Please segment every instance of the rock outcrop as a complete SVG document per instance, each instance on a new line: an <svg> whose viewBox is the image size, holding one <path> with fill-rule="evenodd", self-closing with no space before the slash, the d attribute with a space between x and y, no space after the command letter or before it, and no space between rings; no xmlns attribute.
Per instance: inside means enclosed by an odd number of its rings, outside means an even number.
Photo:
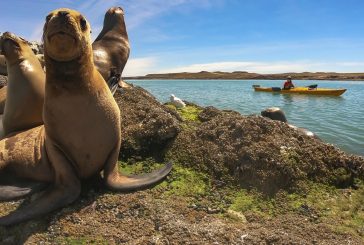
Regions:
<svg viewBox="0 0 364 245"><path fill-rule="evenodd" d="M121 135L122 141L120 154L122 159L133 158L154 157L160 160L160 155L168 141L176 137L180 130L179 122L182 120L177 113L169 108L164 106L155 99L155 97L145 90L139 87L132 87L115 93L115 99L121 111Z"/></svg>
<svg viewBox="0 0 364 245"><path fill-rule="evenodd" d="M169 147L166 153L166 159L209 173L217 179L223 181L235 179L245 188L254 188L266 194L273 194L282 189L289 190L296 187L302 181L312 181L330 184L341 187L346 187L354 184L354 178L364 179L364 158L347 154L332 145L324 143L319 140L309 137L281 122L275 121L258 116L242 116L237 113L220 111L214 108L208 107L199 114L202 123L194 129L183 130Z"/></svg>

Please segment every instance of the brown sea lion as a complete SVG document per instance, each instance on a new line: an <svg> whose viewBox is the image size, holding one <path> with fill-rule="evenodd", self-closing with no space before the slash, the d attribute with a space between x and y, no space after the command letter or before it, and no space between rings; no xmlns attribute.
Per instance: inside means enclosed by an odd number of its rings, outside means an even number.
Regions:
<svg viewBox="0 0 364 245"><path fill-rule="evenodd" d="M263 117L271 118L270 119L279 121L283 122L287 122L287 121L286 117L284 113L280 108L276 107L271 107L266 109L260 112Z"/></svg>
<svg viewBox="0 0 364 245"><path fill-rule="evenodd" d="M52 183L45 193L29 204L20 207L6 216L0 217L0 225L10 225L37 217L64 206L76 200L80 193L81 186L80 181L99 174L103 170L103 176L106 186L114 190L127 191L143 188L156 183L165 177L170 171L172 167L169 163L161 169L143 176L124 176L119 173L117 164L121 140L120 131L120 111L105 81L94 66L90 36L90 26L84 17L76 11L64 8L53 11L47 16L43 34L46 69L46 88L44 108L44 125L28 130L14 134L0 141L0 168L16 176L35 181ZM7 200L11 197L20 197L13 189L0 186L0 199Z"/></svg>
<svg viewBox="0 0 364 245"><path fill-rule="evenodd" d="M0 75L5 75L6 77L7 73L7 69L6 60L4 56L5 55L0 55ZM0 51L1 53L1 49L0 47Z"/></svg>
<svg viewBox="0 0 364 245"><path fill-rule="evenodd" d="M120 7L112 7L106 12L104 20L103 28L102 30L92 45L93 49L94 59L95 64L98 70L107 82L111 81L112 73L121 75L126 64L129 56L130 51L130 47L124 17L124 10ZM124 87L128 85L119 79L120 83L119 85ZM111 90L113 90L113 84L108 83Z"/></svg>
<svg viewBox="0 0 364 245"><path fill-rule="evenodd" d="M5 135L17 131L28 129L43 124L42 115L45 87L45 73L38 59L30 47L27 41L9 32L4 32L0 39L0 44L2 52L6 59L8 75L7 95L3 118L3 127Z"/></svg>
<svg viewBox="0 0 364 245"><path fill-rule="evenodd" d="M316 134L311 131L307 130L308 129L298 127L291 124L288 124L288 122L284 113L280 108L276 107L271 107L261 111L261 115L264 117L270 118L270 119L283 122L287 124L289 127L294 129L300 132L305 135L319 139L319 138Z"/></svg>
<svg viewBox="0 0 364 245"><path fill-rule="evenodd" d="M5 87L0 88L0 114L3 114L4 112L5 105L7 93L7 86L3 86ZM0 123L1 125L2 127L2 123Z"/></svg>

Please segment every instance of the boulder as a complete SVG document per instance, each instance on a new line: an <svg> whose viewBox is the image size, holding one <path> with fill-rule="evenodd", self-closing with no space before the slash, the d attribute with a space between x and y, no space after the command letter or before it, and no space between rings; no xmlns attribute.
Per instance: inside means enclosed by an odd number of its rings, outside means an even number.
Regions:
<svg viewBox="0 0 364 245"><path fill-rule="evenodd" d="M312 181L330 184L340 187L345 187L354 184L354 178L364 179L364 158L347 154L332 145L324 143L288 126L287 124L258 116L244 116L234 113L219 112L212 108L207 108L199 115L203 122L193 129L183 130L166 150L166 159L211 174L216 180L229 181L237 181L241 186L251 189L257 189L263 193L269 195L273 194L282 189L291 190L298 186L302 181Z"/></svg>
<svg viewBox="0 0 364 245"><path fill-rule="evenodd" d="M131 157L135 158L154 157L160 160L160 156L167 142L176 137L180 130L179 122L182 120L176 112L160 103L147 91L139 87L130 86L130 88L116 91L114 97L121 111L121 135L122 141L120 155L121 159L127 159Z"/></svg>
<svg viewBox="0 0 364 245"><path fill-rule="evenodd" d="M36 55L42 54L44 53L43 50L43 44L39 42L35 41L28 41L28 43L31 48Z"/></svg>

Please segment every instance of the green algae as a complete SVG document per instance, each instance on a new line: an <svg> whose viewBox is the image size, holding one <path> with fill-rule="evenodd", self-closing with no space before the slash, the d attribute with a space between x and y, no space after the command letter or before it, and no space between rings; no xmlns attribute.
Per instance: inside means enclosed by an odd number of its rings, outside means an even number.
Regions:
<svg viewBox="0 0 364 245"><path fill-rule="evenodd" d="M165 195L170 196L174 195L188 197L197 196L206 194L207 190L208 190L210 185L207 175L178 165L174 165L171 173L168 177L167 180L153 188L160 189L164 189ZM119 171L125 174L138 174L143 173L150 172L163 166L165 164L159 163L153 163L153 160L147 159L146 161L138 162L135 164L128 164L119 160Z"/></svg>
<svg viewBox="0 0 364 245"><path fill-rule="evenodd" d="M202 110L196 107L192 106L187 106L180 109L177 109L177 111L181 116L184 120L188 121L199 122L198 116L199 114Z"/></svg>
<svg viewBox="0 0 364 245"><path fill-rule="evenodd" d="M220 213L224 213L228 216L227 210L230 209L243 214L248 213L253 213L261 217L272 217L288 213L301 215L305 216L313 222L321 222L326 224L331 227L333 231L349 233L360 236L364 239L364 185L361 181L357 181L356 188L342 189L338 189L331 185L312 182L302 182L294 192L280 191L276 195L268 197L255 190L248 190L232 184L228 182L223 187L217 187L212 183L212 179L207 174L182 166L179 164L175 164L171 173L166 180L152 189L156 191L162 192L163 198L173 198L177 196L184 199L189 203L217 208ZM121 169L122 173L137 174L151 171L164 165L160 163L153 163L153 159L142 162L138 162L131 165L124 162L120 162Z"/></svg>
<svg viewBox="0 0 364 245"><path fill-rule="evenodd" d="M173 105L168 103L168 104L164 105L171 109L176 110L179 115L184 119L182 120L193 122L200 122L198 116L202 111L202 109L198 107L192 105L188 105L182 108L177 108Z"/></svg>
<svg viewBox="0 0 364 245"><path fill-rule="evenodd" d="M191 169L179 166L175 166L174 171L171 177L171 181L168 186L166 194L171 196L174 195L188 197L193 197L197 196L206 195L206 194L210 188L210 184L206 175L195 171Z"/></svg>

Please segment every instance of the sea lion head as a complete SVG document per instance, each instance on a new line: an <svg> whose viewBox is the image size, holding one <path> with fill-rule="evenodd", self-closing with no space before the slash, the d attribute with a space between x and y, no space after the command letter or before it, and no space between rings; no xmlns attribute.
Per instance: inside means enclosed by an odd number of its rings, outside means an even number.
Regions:
<svg viewBox="0 0 364 245"><path fill-rule="evenodd" d="M106 12L105 17L105 22L108 18L108 20L113 20L113 19L117 20L122 19L123 21L124 17L124 10L120 7L112 7Z"/></svg>
<svg viewBox="0 0 364 245"><path fill-rule="evenodd" d="M90 25L83 15L78 12L77 11L65 8L61 8L50 12L46 18L46 22L44 26L43 38L44 44L44 53L46 58L48 57L55 61L62 62L66 62L76 60L80 58L84 55L90 56L92 53L90 30Z"/></svg>
<svg viewBox="0 0 364 245"><path fill-rule="evenodd" d="M105 14L104 20L104 24L103 31L108 31L114 28L118 28L118 32L122 33L124 36L126 32L126 30L124 18L124 10L120 7L113 7L109 9L108 10Z"/></svg>
<svg viewBox="0 0 364 245"><path fill-rule="evenodd" d="M276 107L270 107L272 108L268 108L260 112L263 117L271 118L270 119L279 121L283 122L287 122L287 120L284 113L280 108Z"/></svg>
<svg viewBox="0 0 364 245"><path fill-rule="evenodd" d="M26 40L10 32L5 32L0 38L0 48L1 54L5 56L7 60L8 63L11 64L18 62L25 58L25 57L28 52L32 52Z"/></svg>

